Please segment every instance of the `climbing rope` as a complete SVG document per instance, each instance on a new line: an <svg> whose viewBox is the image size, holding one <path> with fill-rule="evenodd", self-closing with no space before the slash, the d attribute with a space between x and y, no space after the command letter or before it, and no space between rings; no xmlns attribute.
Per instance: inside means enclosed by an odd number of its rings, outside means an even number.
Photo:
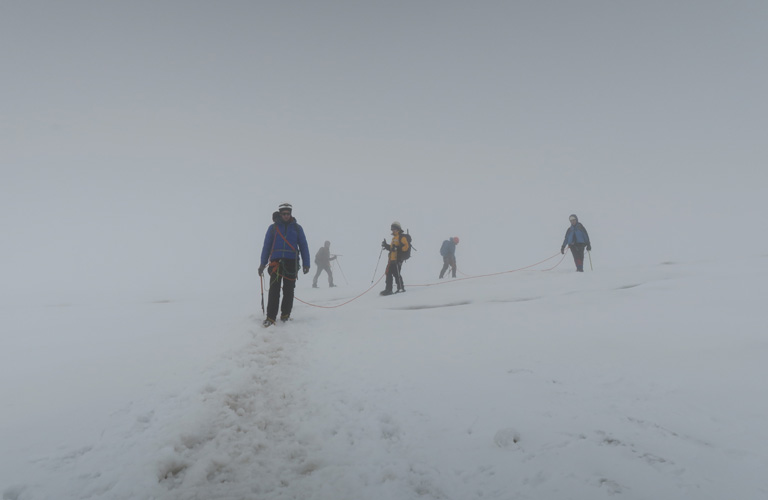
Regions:
<svg viewBox="0 0 768 500"><path fill-rule="evenodd" d="M494 273L470 276L462 278L451 279L451 280L425 284L410 284L411 287L417 286L421 286L425 287L430 286L440 285L448 283L466 280L495 276L517 272L534 267L557 257L558 253L554 255L534 264L511 270ZM565 255L563 254L560 260L555 265L550 268L541 270L542 271L548 271L557 267L564 259Z"/></svg>
<svg viewBox="0 0 768 500"><path fill-rule="evenodd" d="M321 308L331 309L340 307L346 305L368 293L372 289L383 279L386 274L385 273L373 284L367 289L359 295L340 304L332 306L326 306L315 304L310 303L302 300L294 295L294 299L306 305L314 307Z"/></svg>
<svg viewBox="0 0 768 500"><path fill-rule="evenodd" d="M470 276L433 283L421 284L409 284L409 287L425 287L445 284L460 281L495 276L517 272L534 267L556 258L560 254L558 253L539 262L526 266L511 270L494 273ZM386 276L386 271L376 282L363 292L349 300L339 304L331 306L326 306L310 303L302 300L294 295L294 299L306 305L313 307L329 309L339 308L356 300L369 292ZM564 253L558 262L553 266L549 268L539 270L543 272L553 270L560 265L565 257Z"/></svg>

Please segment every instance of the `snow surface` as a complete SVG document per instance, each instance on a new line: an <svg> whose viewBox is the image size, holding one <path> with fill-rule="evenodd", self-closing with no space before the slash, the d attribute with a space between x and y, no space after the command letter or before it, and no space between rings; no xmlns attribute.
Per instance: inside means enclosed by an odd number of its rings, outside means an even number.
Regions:
<svg viewBox="0 0 768 500"><path fill-rule="evenodd" d="M488 276L411 283L409 275L421 256L404 265L407 293L380 298L381 284L348 285L336 273L340 287L312 289L309 276L299 280L293 321L263 329L259 294L177 297L142 303L98 301L0 308L3 330L18 333L5 338L2 353L2 419L0 482L3 500L73 499L278 499L355 500L428 499L763 499L768 497L768 400L766 390L765 282L768 275L768 254L725 261L677 261L575 273L570 255L557 256L537 266Z"/></svg>
<svg viewBox="0 0 768 500"><path fill-rule="evenodd" d="M764 200L768 199L768 74L766 68L768 1L522 2L192 2L179 0L115 2L41 0L1 2L2 100L0 119L0 493L2 500L487 500L641 500L765 500L768 496L766 288L768 263ZM262 240L273 210L287 200L306 232L312 255L326 239L332 242L338 288L311 289L311 275L300 278L293 322L262 330L258 268ZM394 219L411 232L417 250L405 268L406 294L379 297L380 251ZM557 254L571 213L577 213L592 237L594 271L575 274L570 256ZM458 235L460 279L437 282L440 242Z"/></svg>

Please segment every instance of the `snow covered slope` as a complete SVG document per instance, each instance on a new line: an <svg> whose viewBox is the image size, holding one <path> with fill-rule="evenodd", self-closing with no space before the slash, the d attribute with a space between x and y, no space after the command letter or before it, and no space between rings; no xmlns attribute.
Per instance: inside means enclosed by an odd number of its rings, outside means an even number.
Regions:
<svg viewBox="0 0 768 500"><path fill-rule="evenodd" d="M760 499L768 496L768 483L762 473L768 466L768 401L764 384L768 343L764 333L767 255L732 262L686 262L641 266L629 269L574 273L568 259L552 271L532 270L451 282L407 284L407 293L379 298L377 289L342 307L328 309L364 291L349 287L310 289L308 279L299 283L297 297L320 308L298 303L291 322L263 330L257 297L225 297L103 307L83 305L27 310L35 318L22 343L12 343L3 364L2 400L6 406L2 439L3 499L314 499L318 500L615 498L636 499Z"/></svg>

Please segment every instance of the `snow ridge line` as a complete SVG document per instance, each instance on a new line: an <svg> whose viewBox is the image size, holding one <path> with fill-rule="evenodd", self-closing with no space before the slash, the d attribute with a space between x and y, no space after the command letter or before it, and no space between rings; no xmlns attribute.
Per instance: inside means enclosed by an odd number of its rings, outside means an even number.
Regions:
<svg viewBox="0 0 768 500"><path fill-rule="evenodd" d="M200 395L205 414L203 419L177 433L165 448L165 454L157 465L157 479L166 492L163 498L178 499L257 498L280 498L298 477L311 473L317 466L312 457L318 447L298 436L302 418L308 406L306 388L295 380L295 374L301 371L302 334L279 327L265 330L258 328L251 331L255 340L229 359L230 368L225 368L218 378L209 384Z"/></svg>
<svg viewBox="0 0 768 500"><path fill-rule="evenodd" d="M253 341L221 358L205 370L204 384L193 386L178 394L161 396L160 400L134 402L112 416L112 421L95 444L39 461L49 474L46 484L20 484L5 488L2 493L4 500L48 500L52 488L57 491L57 500L132 500L139 497L157 500L278 499L294 489L299 478L311 473L318 466L314 458L320 446L297 435L310 405L302 378L303 334L301 329L287 328L266 329L251 327ZM250 321L257 325L258 319L253 316Z"/></svg>

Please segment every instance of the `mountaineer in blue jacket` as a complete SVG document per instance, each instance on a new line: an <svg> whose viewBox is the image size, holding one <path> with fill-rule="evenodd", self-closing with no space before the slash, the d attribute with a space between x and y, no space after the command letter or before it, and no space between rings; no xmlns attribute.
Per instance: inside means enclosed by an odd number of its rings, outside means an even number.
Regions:
<svg viewBox="0 0 768 500"><path fill-rule="evenodd" d="M442 242L440 253L443 258L443 266L439 274L439 279L442 279L450 266L453 278L456 278L456 273L457 267L455 254L456 246L459 242L459 237L452 237Z"/></svg>
<svg viewBox="0 0 768 500"><path fill-rule="evenodd" d="M269 226L265 236L258 273L260 277L269 263L268 273L270 277L269 295L267 310L267 317L263 323L264 328L275 324L280 298L280 290L282 285L283 293L283 299L280 308L282 321L287 321L290 317L293 305L295 282L298 277L299 257L303 263L303 273L308 274L310 267L310 255L305 234L303 229L292 215L292 204L284 203L279 206L278 211L273 213L273 224Z"/></svg>
<svg viewBox="0 0 768 500"><path fill-rule="evenodd" d="M591 251L591 245L588 233L584 226L578 220L578 218L574 213L569 216L570 225L566 232L564 240L561 249L561 254L564 254L565 247L568 246L573 256L577 272L583 272L584 250Z"/></svg>

